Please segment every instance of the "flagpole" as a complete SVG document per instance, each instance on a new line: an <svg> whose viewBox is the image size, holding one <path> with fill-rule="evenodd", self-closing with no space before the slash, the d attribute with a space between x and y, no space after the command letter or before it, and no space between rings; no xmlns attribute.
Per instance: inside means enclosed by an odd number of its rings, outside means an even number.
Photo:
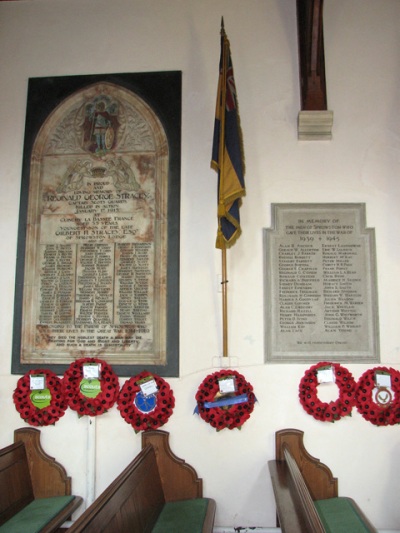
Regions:
<svg viewBox="0 0 400 533"><path fill-rule="evenodd" d="M223 330L223 357L228 357L228 324L227 301L227 282L228 284L227 275L227 260L226 247L221 250L222 254L222 308Z"/></svg>
<svg viewBox="0 0 400 533"><path fill-rule="evenodd" d="M221 50L216 108L211 166L218 174L218 227L216 243L216 248L221 249L222 257L221 291L222 295L222 327L223 357L228 358L228 317L227 294L228 290L227 267L227 248L234 244L240 233L240 225L239 210L241 198L245 193L244 180L243 155L241 148L241 138L240 125L238 121L238 116L235 85L233 75L233 68L231 64L230 45L224 29L224 21L222 16L221 21ZM229 125L229 134L226 139L226 118Z"/></svg>

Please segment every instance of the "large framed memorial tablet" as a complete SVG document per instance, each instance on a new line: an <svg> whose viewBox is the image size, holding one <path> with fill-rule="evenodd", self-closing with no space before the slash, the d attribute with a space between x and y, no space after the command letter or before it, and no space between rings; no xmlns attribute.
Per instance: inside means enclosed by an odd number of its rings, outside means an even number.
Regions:
<svg viewBox="0 0 400 533"><path fill-rule="evenodd" d="M119 375L132 375L143 369L165 376L179 376L179 231L180 197L181 95L181 72L155 72L147 73L34 78L29 79L22 178L16 280L12 372L16 374L44 367L61 374L75 358L96 357L106 360Z"/></svg>
<svg viewBox="0 0 400 533"><path fill-rule="evenodd" d="M365 204L272 204L272 228L264 230L265 344L266 362L287 363L317 362L322 360L359 363L363 362L374 363L380 361L375 239L374 230L366 227Z"/></svg>

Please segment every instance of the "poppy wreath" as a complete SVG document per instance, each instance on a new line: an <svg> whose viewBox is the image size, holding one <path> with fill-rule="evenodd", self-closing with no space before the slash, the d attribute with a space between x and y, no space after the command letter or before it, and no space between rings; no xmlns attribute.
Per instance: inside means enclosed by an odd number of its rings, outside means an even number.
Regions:
<svg viewBox="0 0 400 533"><path fill-rule="evenodd" d="M175 403L173 392L168 383L164 379L159 376L143 370L142 372L126 381L122 387L117 401L117 405L122 418L133 427L136 433L147 430L156 429L164 425L172 414ZM143 380L148 381L154 379L157 388L157 392L146 397L143 393L140 385Z"/></svg>
<svg viewBox="0 0 400 533"><path fill-rule="evenodd" d="M382 367L377 367L368 370L361 376L357 384L356 395L356 403L357 409L364 419L378 426L386 426L400 423L400 372L392 368ZM390 392L386 389L387 394L390 394L391 401L385 404L374 401L373 396L374 391L377 387L375 381L375 374L378 372L390 374L391 380L391 389L395 395L392 397Z"/></svg>
<svg viewBox="0 0 400 533"><path fill-rule="evenodd" d="M93 358L81 358L71 363L69 367L64 374L62 383L64 395L68 405L71 409L77 412L80 417L85 415L92 416L97 416L103 414L113 406L117 399L119 391L119 383L118 378L109 364L101 359ZM83 366L87 364L96 364L100 364L99 380L100 390L95 397L90 397L82 393L82 382L84 378Z"/></svg>
<svg viewBox="0 0 400 533"><path fill-rule="evenodd" d="M318 420L323 421L335 422L345 416L349 416L355 403L355 399L356 383L352 375L347 369L336 363L325 362L321 362L308 369L301 380L299 387L299 396L300 402L306 412ZM326 402L322 402L318 397L318 370L324 367L333 367L335 378L335 382L339 390L339 396L336 401Z"/></svg>
<svg viewBox="0 0 400 533"><path fill-rule="evenodd" d="M254 407L256 399L252 386L241 374L233 370L225 369L208 375L200 385L195 397L197 402L196 412L200 415L200 417L218 431L227 428L231 430L236 428L241 429L242 425L249 419ZM225 398L225 396L220 397L220 387L219 383L221 379L225 379L234 376L236 389L233 397L226 396L228 404L223 406L224 400L218 401L221 398Z"/></svg>
<svg viewBox="0 0 400 533"><path fill-rule="evenodd" d="M62 380L49 370L43 369L30 370L30 371L19 379L13 394L13 399L15 406L21 417L25 422L33 426L43 426L54 425L64 414L67 408L67 404L64 397L62 389ZM38 374L45 376L45 390L37 392L44 397L45 403L43 407L34 404L32 400L32 391L30 387L30 376Z"/></svg>

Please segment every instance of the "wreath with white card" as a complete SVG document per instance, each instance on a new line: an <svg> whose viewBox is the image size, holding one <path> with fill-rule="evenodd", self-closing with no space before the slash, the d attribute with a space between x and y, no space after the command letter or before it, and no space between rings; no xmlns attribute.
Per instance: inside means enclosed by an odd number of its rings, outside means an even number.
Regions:
<svg viewBox="0 0 400 533"><path fill-rule="evenodd" d="M62 391L62 385L61 381L52 371L44 369L35 369L30 371L19 379L13 394L13 399L15 406L21 417L25 422L33 426L43 426L54 425L64 414L67 408L67 404Z"/></svg>
<svg viewBox="0 0 400 533"><path fill-rule="evenodd" d="M113 406L117 399L119 391L119 381L111 366L105 361L95 358L81 358L71 363L65 373L62 381L64 394L69 407L73 410L77 412L79 416L97 416L103 414Z"/></svg>
<svg viewBox="0 0 400 533"><path fill-rule="evenodd" d="M400 424L400 372L392 368L382 367L377 367L368 370L361 376L357 384L356 397L356 403L357 409L364 419L378 426L384 426Z"/></svg>
<svg viewBox="0 0 400 533"><path fill-rule="evenodd" d="M256 399L252 386L241 374L234 370L224 369L207 376L200 385L196 394L197 405L195 412L199 414L201 418L207 422L214 428L219 431L225 428L232 429L236 428L241 429L242 425L249 419L254 407Z"/></svg>
<svg viewBox="0 0 400 533"><path fill-rule="evenodd" d="M117 402L118 408L123 419L132 426L136 433L143 431L159 428L166 423L172 414L175 403L173 392L169 385L164 379L159 376L143 370L142 372L126 381L122 387Z"/></svg>
<svg viewBox="0 0 400 533"><path fill-rule="evenodd" d="M345 416L349 416L355 403L355 399L356 383L352 375L348 370L337 363L321 362L307 369L301 381L299 387L299 396L300 402L306 412L318 420L323 421L335 422ZM324 383L335 383L339 391L339 396L335 401L325 402L321 401L318 397L318 387Z"/></svg>

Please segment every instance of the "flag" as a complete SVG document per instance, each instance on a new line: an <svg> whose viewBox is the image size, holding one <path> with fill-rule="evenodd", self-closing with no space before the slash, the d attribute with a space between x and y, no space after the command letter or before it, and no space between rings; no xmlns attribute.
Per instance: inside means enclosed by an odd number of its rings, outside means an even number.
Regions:
<svg viewBox="0 0 400 533"><path fill-rule="evenodd" d="M213 142L211 167L218 172L218 227L216 243L216 248L225 249L233 245L241 233L239 208L241 204L241 198L245 195L244 172L244 164L242 140L233 68L230 50L230 44L224 30L223 20L221 26L221 50Z"/></svg>

